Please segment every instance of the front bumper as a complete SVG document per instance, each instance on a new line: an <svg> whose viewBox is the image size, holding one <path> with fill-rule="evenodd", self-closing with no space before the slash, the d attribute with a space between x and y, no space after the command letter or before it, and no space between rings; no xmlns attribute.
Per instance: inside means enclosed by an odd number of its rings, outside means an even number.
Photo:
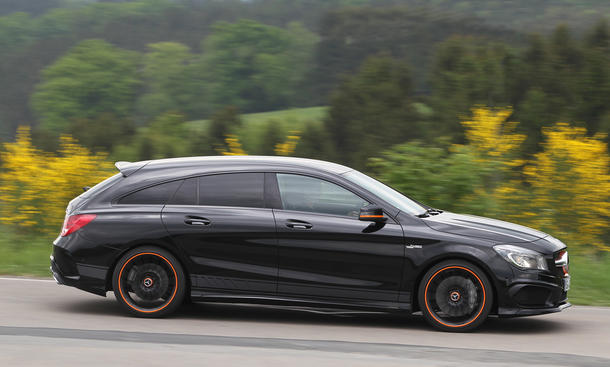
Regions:
<svg viewBox="0 0 610 367"><path fill-rule="evenodd" d="M500 307L498 310L498 315L501 317L508 317L529 316L546 314L559 312L571 306L570 302L564 301L566 302L561 303L555 307L541 308L508 308Z"/></svg>
<svg viewBox="0 0 610 367"><path fill-rule="evenodd" d="M515 270L515 278L506 284L506 288L499 290L498 298L498 309L497 314L501 317L507 317L524 316L545 314L559 312L572 305L568 302L567 292L564 287L565 278L557 274Z"/></svg>

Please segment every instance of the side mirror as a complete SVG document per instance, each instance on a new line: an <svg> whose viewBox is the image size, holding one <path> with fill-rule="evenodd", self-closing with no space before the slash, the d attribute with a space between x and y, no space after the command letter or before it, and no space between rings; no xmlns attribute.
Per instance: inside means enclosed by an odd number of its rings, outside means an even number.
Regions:
<svg viewBox="0 0 610 367"><path fill-rule="evenodd" d="M385 222L388 219L385 216L381 207L372 205L368 205L360 209L359 220L364 221L369 221L379 223Z"/></svg>

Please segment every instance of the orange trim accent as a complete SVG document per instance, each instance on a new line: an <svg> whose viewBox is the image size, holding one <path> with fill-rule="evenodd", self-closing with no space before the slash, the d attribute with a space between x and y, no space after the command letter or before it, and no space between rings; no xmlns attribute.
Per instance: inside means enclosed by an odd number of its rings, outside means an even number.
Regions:
<svg viewBox="0 0 610 367"><path fill-rule="evenodd" d="M119 292L122 298L128 306L135 310L139 312L148 313L158 312L163 309L171 303L175 296L177 292L178 285L177 280L177 274L173 266L170 261L169 261L164 257L158 254L149 252L144 253L136 254L129 259L122 267L119 274L118 282ZM142 255L152 255L157 256L161 258L169 264L174 274L175 279L176 279L174 291L170 299L166 304L159 308L152 310L144 310L137 307L133 305L128 301L126 299L122 292L121 283L122 273L126 265L133 259Z"/></svg>
<svg viewBox="0 0 610 367"><path fill-rule="evenodd" d="M360 215L361 218L382 218L385 216L381 215Z"/></svg>
<svg viewBox="0 0 610 367"><path fill-rule="evenodd" d="M443 325L449 327L463 327L468 325L476 320L480 315L485 305L486 300L485 291L484 285L480 279L474 272L467 268L459 266L450 266L439 270L430 278L426 285L424 297L426 308L431 316L438 322ZM465 270L472 274L479 282L483 290L483 302L480 309L475 317L470 321L466 323L458 325L450 325L443 322L438 319L430 309L427 300L427 296L428 288L432 279L441 272L448 269L451 269L454 268Z"/></svg>

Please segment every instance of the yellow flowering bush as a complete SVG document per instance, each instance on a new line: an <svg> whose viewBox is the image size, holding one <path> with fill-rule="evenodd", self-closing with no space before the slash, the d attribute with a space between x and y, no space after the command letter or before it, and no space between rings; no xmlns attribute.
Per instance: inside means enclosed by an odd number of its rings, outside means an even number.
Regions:
<svg viewBox="0 0 610 367"><path fill-rule="evenodd" d="M479 160L489 162L498 163L512 167L522 165L522 160L512 159L518 151L526 136L515 132L519 122L506 121L512 113L512 108L495 109L478 107L471 110L473 115L472 120L461 121L466 131L464 132L469 144L479 156Z"/></svg>
<svg viewBox="0 0 610 367"><path fill-rule="evenodd" d="M610 158L602 133L592 137L588 136L585 128L573 127L565 123L557 123L554 127L542 128L545 140L543 144L544 150L536 155L534 159L524 169L525 179L531 191L531 207L537 209L530 212L528 221L538 227L547 229L571 242L593 245L604 250L610 250L610 245L602 243L600 238L608 229L608 221L610 217Z"/></svg>
<svg viewBox="0 0 610 367"><path fill-rule="evenodd" d="M244 150L240 141L237 135L233 134L226 134L225 140L226 148L222 147L217 149L218 152L223 155L248 155L248 153ZM300 138L297 131L292 131L290 135L286 136L286 140L283 142L277 143L274 148L276 155L289 156L293 154Z"/></svg>
<svg viewBox="0 0 610 367"><path fill-rule="evenodd" d="M247 154L242 147L242 145L237 136L233 134L227 134L225 140L226 148L222 147L217 149L218 152L223 155L247 155Z"/></svg>
<svg viewBox="0 0 610 367"><path fill-rule="evenodd" d="M492 215L550 232L571 245L592 245L599 249L610 250L610 245L604 243L601 237L609 231L610 207L610 158L603 134L588 137L586 129L572 126L565 123L557 123L553 127L543 128L544 137L543 150L526 163L516 155L526 136L515 133L518 123L506 121L513 111L506 109L474 108L472 120L463 122L468 145L476 152L478 162L490 165L492 178L485 183L487 190L480 191L480 195L489 194L495 203Z"/></svg>
<svg viewBox="0 0 610 367"><path fill-rule="evenodd" d="M518 200L521 184L517 168L523 165L524 161L518 158L521 145L525 139L525 135L516 133L519 122L507 121L512 113L512 108L495 108L477 107L472 109L472 118L468 120L464 119L462 123L467 141L467 146L474 154L483 173L481 185L473 194L466 197L464 201L478 201L486 204L486 212L481 214L501 217L514 220L520 218L507 218L514 213L522 211L522 203ZM461 146L453 146L451 151L456 151Z"/></svg>
<svg viewBox="0 0 610 367"><path fill-rule="evenodd" d="M37 149L32 145L29 128L21 127L18 131L16 141L4 144L0 157L1 166L0 177L0 223L9 225L23 232L34 232L49 233L58 232L64 217L66 206L70 200L81 193L83 186L95 184L112 174L112 164L106 160L106 154L94 154L76 143L74 139L65 135L60 138L60 148L56 154L47 153Z"/></svg>
<svg viewBox="0 0 610 367"><path fill-rule="evenodd" d="M301 132L297 131L291 131L290 135L286 136L286 141L284 142L277 143L274 149L276 155L287 156L291 156L295 151L300 137L298 134Z"/></svg>

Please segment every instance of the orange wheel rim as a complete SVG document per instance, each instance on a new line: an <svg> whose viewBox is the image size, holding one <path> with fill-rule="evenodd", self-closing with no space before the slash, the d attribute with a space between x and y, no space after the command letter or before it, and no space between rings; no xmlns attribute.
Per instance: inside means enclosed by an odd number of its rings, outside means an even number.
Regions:
<svg viewBox="0 0 610 367"><path fill-rule="evenodd" d="M479 318L486 304L486 293L484 285L480 278L471 270L465 267L459 266L449 266L441 269L436 272L427 282L424 295L424 299L425 305L429 315L436 321L442 325L448 327L455 328L464 327L470 324ZM449 324L440 320L430 308L428 301L428 291L430 284L435 277L442 272L449 269L458 269L466 271L472 275L479 283L481 287L482 301L478 311L475 316L468 321L464 323L460 324ZM458 300L461 296L459 294Z"/></svg>
<svg viewBox="0 0 610 367"><path fill-rule="evenodd" d="M121 268L118 278L118 283L119 293L124 302L131 308L139 312L146 313L152 313L160 311L167 307L173 300L177 292L178 286L178 280L176 271L171 262L161 255L155 253L149 252L145 252L134 255L126 261ZM127 299L131 297L125 297L121 284L123 271L130 262L134 259L138 257L145 255L150 255L158 257L165 261L168 264L172 271L174 276L174 288L170 299L161 306L154 309L143 309L135 305Z"/></svg>

